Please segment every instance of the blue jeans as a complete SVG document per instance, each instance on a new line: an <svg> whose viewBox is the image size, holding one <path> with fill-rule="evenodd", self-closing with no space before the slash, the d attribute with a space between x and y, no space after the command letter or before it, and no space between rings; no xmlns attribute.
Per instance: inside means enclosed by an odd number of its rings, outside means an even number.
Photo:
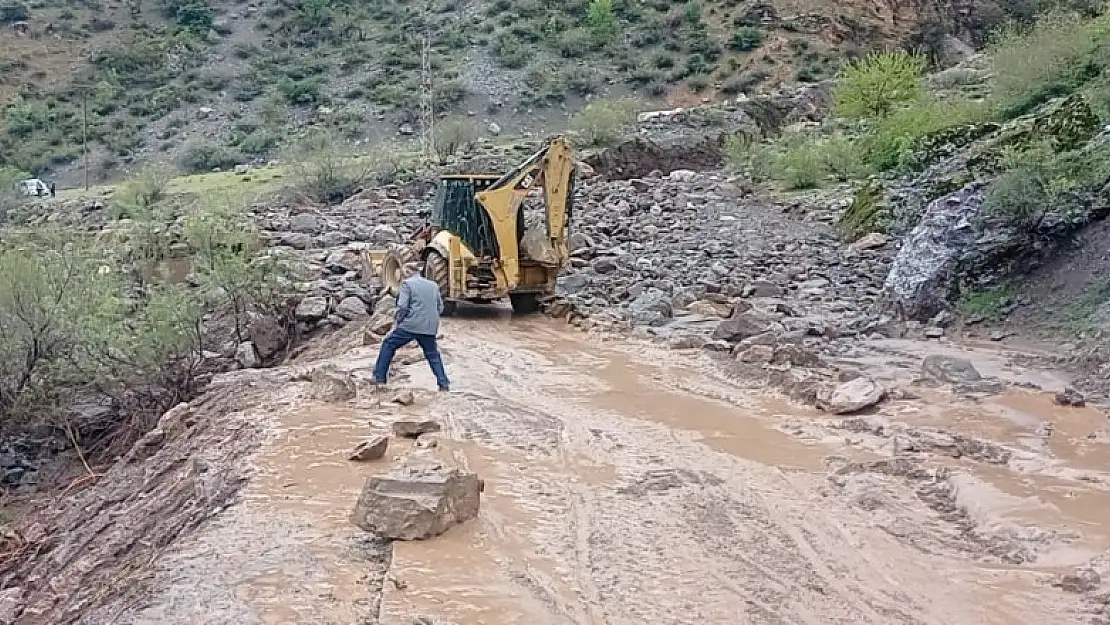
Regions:
<svg viewBox="0 0 1110 625"><path fill-rule="evenodd" d="M387 379L388 371L394 357L396 350L415 340L420 346L431 369L436 378L439 389L449 389L449 383L437 345L436 336L425 334L415 334L402 329L394 329L383 341L378 355L373 374L375 382L384 384Z"/></svg>

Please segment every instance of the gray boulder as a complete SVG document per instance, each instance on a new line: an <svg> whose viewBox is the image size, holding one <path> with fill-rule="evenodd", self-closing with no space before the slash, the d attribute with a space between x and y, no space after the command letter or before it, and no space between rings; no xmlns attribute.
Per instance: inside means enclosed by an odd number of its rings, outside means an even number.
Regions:
<svg viewBox="0 0 1110 625"><path fill-rule="evenodd" d="M762 334L771 330L775 325L774 321L755 311L750 310L742 312L736 312L727 319L722 320L712 333L712 339L738 342L744 339ZM737 307L737 311L742 309Z"/></svg>
<svg viewBox="0 0 1110 625"><path fill-rule="evenodd" d="M959 384L967 384L980 381L982 377L971 362L965 359L935 354L926 357L922 364L922 371L925 376L944 383Z"/></svg>
<svg viewBox="0 0 1110 625"><path fill-rule="evenodd" d="M357 297L352 296L343 299L336 307L336 314L342 318L349 321L367 317L369 314L365 303Z"/></svg>
<svg viewBox="0 0 1110 625"><path fill-rule="evenodd" d="M288 335L282 325L270 316L257 315L252 318L248 326L248 335L259 357L263 359L268 359L280 352L288 343Z"/></svg>
<svg viewBox="0 0 1110 625"><path fill-rule="evenodd" d="M371 477L367 480L351 517L351 522L362 529L392 540L422 540L442 534L451 527L476 517L480 507L481 482L475 474L436 465L425 467L406 466L391 474Z"/></svg>
<svg viewBox="0 0 1110 625"><path fill-rule="evenodd" d="M314 370L311 377L311 396L316 400L328 402L339 402L353 399L356 395L356 386L350 373L342 371L331 365L325 365Z"/></svg>
<svg viewBox="0 0 1110 625"><path fill-rule="evenodd" d="M311 213L302 213L293 216L290 221L290 231L310 234L318 234L322 229L322 223L320 217Z"/></svg>
<svg viewBox="0 0 1110 625"><path fill-rule="evenodd" d="M348 460L355 461L372 461L382 458L385 454L388 448L389 438L383 435L379 435L372 438L359 444L351 454Z"/></svg>
<svg viewBox="0 0 1110 625"><path fill-rule="evenodd" d="M876 404L885 397L885 389L873 380L866 377L859 377L847 382L842 383L830 392L819 395L818 400L818 407L834 414L847 414L859 411Z"/></svg>
<svg viewBox="0 0 1110 625"><path fill-rule="evenodd" d="M425 419L402 419L392 423L392 428L394 435L403 438L416 438L423 434L438 432L441 430L441 426L437 421Z"/></svg>
<svg viewBox="0 0 1110 625"><path fill-rule="evenodd" d="M905 319L928 320L949 306L948 299L955 286L961 263L975 247L980 235L974 221L981 211L986 194L986 184L974 182L950 194L935 200L928 205L921 220L908 236L893 263L884 283L884 295L889 305L897 315Z"/></svg>
<svg viewBox="0 0 1110 625"><path fill-rule="evenodd" d="M297 306L295 310L295 317L300 321L316 321L325 317L328 313L329 306L327 298L320 296L311 296L303 299Z"/></svg>
<svg viewBox="0 0 1110 625"><path fill-rule="evenodd" d="M239 344L236 350L235 359L243 368L255 368L259 367L261 363L254 344L248 340Z"/></svg>
<svg viewBox="0 0 1110 625"><path fill-rule="evenodd" d="M634 298L629 307L634 322L638 325L659 326L665 324L667 320L671 318L673 314L670 298L661 291L656 289L652 289Z"/></svg>

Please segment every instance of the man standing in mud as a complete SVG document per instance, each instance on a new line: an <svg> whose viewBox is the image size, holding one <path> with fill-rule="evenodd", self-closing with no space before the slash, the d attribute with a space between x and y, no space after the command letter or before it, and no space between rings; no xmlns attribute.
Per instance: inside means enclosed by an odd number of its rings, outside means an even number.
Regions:
<svg viewBox="0 0 1110 625"><path fill-rule="evenodd" d="M449 391L449 383L437 345L437 338L440 316L443 311L443 303L438 285L420 275L418 264L407 264L404 268L405 277L398 296L394 328L384 340L381 346L373 373L375 384L385 384L390 366L396 350L415 340L420 346L435 377L440 391Z"/></svg>

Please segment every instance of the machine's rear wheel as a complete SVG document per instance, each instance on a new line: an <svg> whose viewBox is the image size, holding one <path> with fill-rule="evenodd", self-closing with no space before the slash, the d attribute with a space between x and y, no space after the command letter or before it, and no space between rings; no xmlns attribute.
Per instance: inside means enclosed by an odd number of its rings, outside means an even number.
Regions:
<svg viewBox="0 0 1110 625"><path fill-rule="evenodd" d="M454 313L456 306L456 302L452 300L448 299L450 293L449 280L449 262L438 252L433 250L427 253L424 268L424 277L436 283L439 287L444 306L443 316L449 316Z"/></svg>
<svg viewBox="0 0 1110 625"><path fill-rule="evenodd" d="M515 314L532 314L539 310L539 304L538 295L533 293L517 293L515 294L510 294L510 299L513 310Z"/></svg>
<svg viewBox="0 0 1110 625"><path fill-rule="evenodd" d="M399 295L401 285L404 280L404 268L406 264L416 261L415 251L411 247L405 246L396 246L389 250L383 258L380 271L382 279L388 293L395 297Z"/></svg>

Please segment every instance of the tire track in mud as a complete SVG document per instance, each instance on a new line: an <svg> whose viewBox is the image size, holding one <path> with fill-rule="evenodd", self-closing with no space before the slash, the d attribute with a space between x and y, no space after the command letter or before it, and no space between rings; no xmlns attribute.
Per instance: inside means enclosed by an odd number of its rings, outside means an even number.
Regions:
<svg viewBox="0 0 1110 625"><path fill-rule="evenodd" d="M542 323L480 319L449 322L450 366L459 390L432 408L448 425L446 447L488 481L481 519L427 544L396 546L395 570L417 592L386 591L381 623L392 625L425 613L458 624L503 622L506 614L538 624L705 623L1020 623L1034 615L1057 623L1071 604L1021 583L1005 594L995 590L1012 572L985 571L947 542L931 554L914 548L830 491L825 472L796 468L820 465L829 448L803 444L777 431L756 399L746 408L728 407L736 416L733 424L705 417L707 401L676 389L675 379L694 374L675 364L673 353L600 346ZM468 569L496 579L484 593L449 571L436 571L436 549L450 551L453 571ZM614 372L613 362L636 371ZM913 508L910 519L928 522ZM893 481L883 487L908 490Z"/></svg>

